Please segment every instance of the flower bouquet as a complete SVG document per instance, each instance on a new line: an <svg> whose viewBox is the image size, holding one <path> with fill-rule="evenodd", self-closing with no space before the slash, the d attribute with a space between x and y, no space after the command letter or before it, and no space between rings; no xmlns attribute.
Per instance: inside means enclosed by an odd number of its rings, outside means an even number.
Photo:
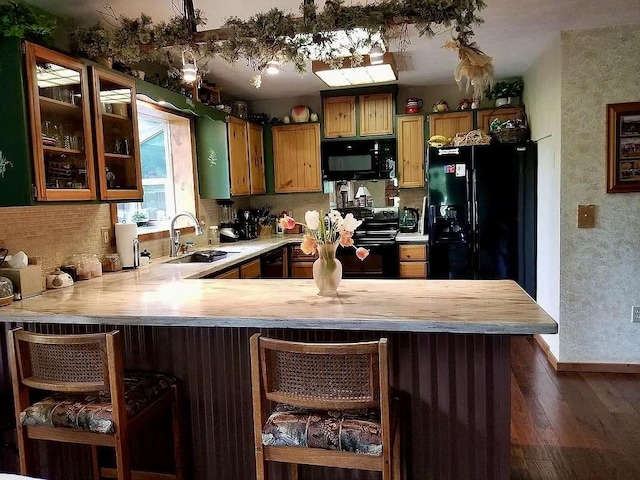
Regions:
<svg viewBox="0 0 640 480"><path fill-rule="evenodd" d="M367 249L355 246L353 238L354 231L361 225L362 221L354 218L353 214L349 213L343 218L340 212L332 210L326 215L321 211L314 210L305 212L305 223L296 222L294 218L284 215L280 220L280 226L284 229L293 229L297 223L305 228L301 249L305 254L317 254L318 258L313 264L313 277L319 289L319 295L328 296L335 295L342 276L342 265L335 257L336 249L339 245L346 248L354 247L356 256L362 261L370 254Z"/></svg>

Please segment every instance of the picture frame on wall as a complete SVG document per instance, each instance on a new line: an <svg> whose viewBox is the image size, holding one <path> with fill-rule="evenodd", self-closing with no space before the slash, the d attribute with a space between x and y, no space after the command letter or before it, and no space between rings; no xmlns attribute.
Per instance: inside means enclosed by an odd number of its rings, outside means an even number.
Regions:
<svg viewBox="0 0 640 480"><path fill-rule="evenodd" d="M607 193L640 192L640 101L628 103L607 104Z"/></svg>

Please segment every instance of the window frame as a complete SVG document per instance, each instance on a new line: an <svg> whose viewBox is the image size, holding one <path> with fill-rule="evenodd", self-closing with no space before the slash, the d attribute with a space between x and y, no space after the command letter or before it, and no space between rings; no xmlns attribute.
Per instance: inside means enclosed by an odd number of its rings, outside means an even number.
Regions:
<svg viewBox="0 0 640 480"><path fill-rule="evenodd" d="M200 200L198 179L197 172L197 158L195 132L195 119L193 115L187 113L150 102L145 97L144 101L138 100L138 105L142 102L144 106L163 113L178 116L188 120L190 133L192 174L194 186L194 204L196 217L200 219ZM164 230L146 233L139 233L138 236L139 241L146 241L169 238L169 228ZM127 203L120 201L110 203L110 215L112 228L118 222L117 209L117 203ZM195 226L179 227L181 233L186 234L195 233ZM136 148L140 149L139 144Z"/></svg>

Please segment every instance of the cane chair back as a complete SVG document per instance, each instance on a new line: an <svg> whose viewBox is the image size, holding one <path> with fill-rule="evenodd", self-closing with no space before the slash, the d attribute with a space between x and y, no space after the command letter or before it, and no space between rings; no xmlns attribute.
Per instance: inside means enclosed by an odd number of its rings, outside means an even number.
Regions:
<svg viewBox="0 0 640 480"><path fill-rule="evenodd" d="M49 391L66 392L87 392L104 390L111 391L108 374L107 339L113 338L113 332L108 334L89 334L78 336L51 337L47 335L32 334L19 330L14 333L16 353L20 380L25 386Z"/></svg>
<svg viewBox="0 0 640 480"><path fill-rule="evenodd" d="M388 371L388 341L384 338L377 341L352 343L312 343L292 342L273 339L256 334L251 339L252 380L254 411L254 438L256 450L256 474L258 480L267 479L267 461L276 461L290 463L292 471L292 478L297 478L297 464L305 464L382 471L384 480L398 479L400 474L399 457L399 441L397 415L391 401ZM317 412L330 412L340 415L338 436L342 435L344 418L339 411L351 416L355 412L365 412L376 417L381 439L381 455L377 456L338 449L312 448L309 441L302 442L302 446L277 445L265 443L263 435L269 436L270 424L282 405L292 412L285 413L289 422L297 417L301 410L303 416L310 412L310 418L315 418Z"/></svg>

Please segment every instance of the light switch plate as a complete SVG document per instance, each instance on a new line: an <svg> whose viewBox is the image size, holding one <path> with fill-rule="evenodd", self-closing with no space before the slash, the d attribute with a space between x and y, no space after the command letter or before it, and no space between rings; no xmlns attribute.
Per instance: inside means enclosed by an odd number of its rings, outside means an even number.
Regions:
<svg viewBox="0 0 640 480"><path fill-rule="evenodd" d="M595 205L591 204L589 205L578 205L578 220L577 224L578 228L595 228Z"/></svg>
<svg viewBox="0 0 640 480"><path fill-rule="evenodd" d="M102 242L103 246L109 246L111 242L110 228L108 227L102 227L101 230L101 234Z"/></svg>

